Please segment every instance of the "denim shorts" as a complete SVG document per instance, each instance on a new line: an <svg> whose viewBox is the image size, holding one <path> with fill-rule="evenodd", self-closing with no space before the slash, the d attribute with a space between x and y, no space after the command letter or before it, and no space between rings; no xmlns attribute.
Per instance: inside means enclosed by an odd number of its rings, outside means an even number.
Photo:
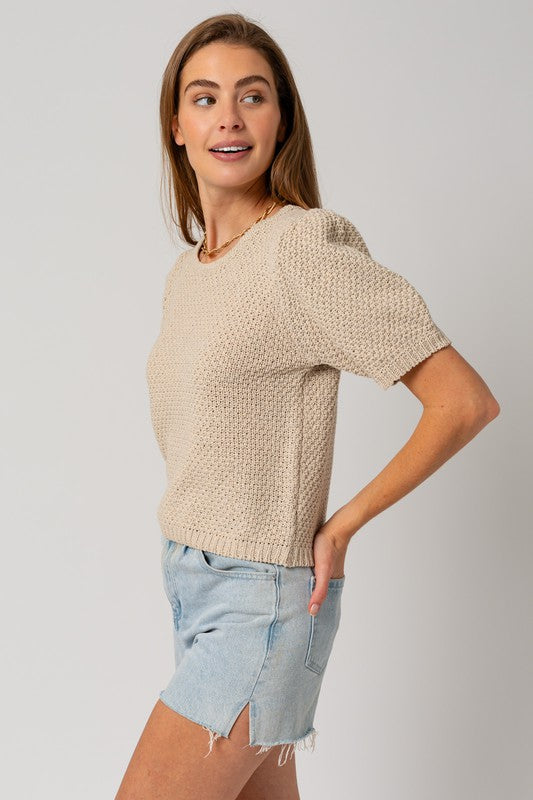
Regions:
<svg viewBox="0 0 533 800"><path fill-rule="evenodd" d="M261 746L257 754L282 744L278 762L281 767L296 749L314 749L316 733L313 723L322 681L340 621L342 591L346 577L330 579L327 596L315 617L308 612L308 605L315 581L314 568L309 566L293 567L224 556L176 542L161 535L161 561L164 589L172 610L175 670L167 686L158 696L165 705L205 728L209 735L209 755L217 738L228 737L235 721L249 702L249 746Z"/></svg>

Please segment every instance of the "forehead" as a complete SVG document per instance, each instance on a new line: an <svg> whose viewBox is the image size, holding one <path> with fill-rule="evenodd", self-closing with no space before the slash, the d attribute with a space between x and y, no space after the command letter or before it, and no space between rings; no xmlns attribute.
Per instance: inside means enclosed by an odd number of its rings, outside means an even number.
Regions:
<svg viewBox="0 0 533 800"><path fill-rule="evenodd" d="M183 68L180 77L180 87L185 87L191 80L200 79L206 79L214 81L220 85L233 87L236 81L249 74L256 74L263 75L273 86L273 75L269 63L260 52L250 47L219 42L215 42L203 47L192 55Z"/></svg>

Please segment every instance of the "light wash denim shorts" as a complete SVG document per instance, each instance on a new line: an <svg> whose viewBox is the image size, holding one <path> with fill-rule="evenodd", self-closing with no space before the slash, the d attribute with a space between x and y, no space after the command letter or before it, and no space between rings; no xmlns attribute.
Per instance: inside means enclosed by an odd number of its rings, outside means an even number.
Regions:
<svg viewBox="0 0 533 800"><path fill-rule="evenodd" d="M161 534L161 563L164 587L172 612L175 670L167 686L158 696L165 705L205 728L209 735L209 756L217 737L228 737L240 712L249 703L249 746L261 746L257 754L282 744L278 762L281 767L296 749L314 749L317 732L313 725L321 685L341 617L341 598L345 577L330 579L327 597L315 617L309 614L308 605L315 581L314 567L292 567L219 555L170 540Z"/></svg>

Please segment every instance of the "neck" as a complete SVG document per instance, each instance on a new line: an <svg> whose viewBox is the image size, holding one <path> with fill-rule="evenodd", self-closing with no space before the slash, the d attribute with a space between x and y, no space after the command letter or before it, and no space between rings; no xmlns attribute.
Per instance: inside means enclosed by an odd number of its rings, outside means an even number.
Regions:
<svg viewBox="0 0 533 800"><path fill-rule="evenodd" d="M214 236L210 236L209 231L209 226L206 227L206 234L203 238L200 253L204 261L221 256L235 245L242 234L259 221L276 212L276 207L280 203L269 198L268 203L257 206L252 210L248 208L248 213L240 215L240 223L235 216L227 236L221 235L217 236L216 231ZM216 226L219 231L223 229L218 225L218 221Z"/></svg>
<svg viewBox="0 0 533 800"><path fill-rule="evenodd" d="M256 221L274 202L272 198L263 193L260 198L241 197L228 201L227 197L219 202L202 203L202 208L204 219L205 242L209 250L213 250L241 232Z"/></svg>

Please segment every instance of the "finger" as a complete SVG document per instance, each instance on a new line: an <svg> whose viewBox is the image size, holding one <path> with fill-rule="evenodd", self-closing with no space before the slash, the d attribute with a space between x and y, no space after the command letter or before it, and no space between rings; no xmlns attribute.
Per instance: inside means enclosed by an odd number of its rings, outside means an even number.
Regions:
<svg viewBox="0 0 533 800"><path fill-rule="evenodd" d="M308 606L309 613L314 616L318 613L320 606L326 598L328 590L329 578L329 573L323 569L317 568L315 570L315 586L311 595Z"/></svg>

